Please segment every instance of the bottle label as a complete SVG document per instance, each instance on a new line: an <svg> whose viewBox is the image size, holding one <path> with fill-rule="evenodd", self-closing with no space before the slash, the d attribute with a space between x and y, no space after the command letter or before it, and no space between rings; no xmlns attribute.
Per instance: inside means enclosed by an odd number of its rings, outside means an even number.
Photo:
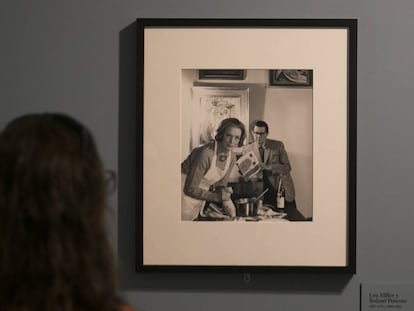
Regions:
<svg viewBox="0 0 414 311"><path fill-rule="evenodd" d="M285 208L285 198L280 194L278 194L277 197L277 208Z"/></svg>

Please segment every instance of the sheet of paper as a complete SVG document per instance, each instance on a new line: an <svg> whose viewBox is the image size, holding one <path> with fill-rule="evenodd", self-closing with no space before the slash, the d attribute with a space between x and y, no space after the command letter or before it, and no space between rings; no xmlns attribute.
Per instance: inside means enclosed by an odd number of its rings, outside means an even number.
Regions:
<svg viewBox="0 0 414 311"><path fill-rule="evenodd" d="M260 163L253 151L249 151L241 157L236 161L236 165L237 165L239 170L242 175L247 177L251 177L256 174L260 171Z"/></svg>

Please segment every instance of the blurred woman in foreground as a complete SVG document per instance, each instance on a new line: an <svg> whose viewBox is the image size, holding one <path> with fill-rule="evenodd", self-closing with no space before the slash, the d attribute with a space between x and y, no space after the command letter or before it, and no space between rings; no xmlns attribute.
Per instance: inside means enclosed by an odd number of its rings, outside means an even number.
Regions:
<svg viewBox="0 0 414 311"><path fill-rule="evenodd" d="M21 117L11 122L0 133L0 309L6 311L101 311L132 310L122 304L118 296L117 279L113 253L107 238L105 214L106 208L106 196L105 173L92 136L86 128L70 117L58 114L34 114Z"/></svg>

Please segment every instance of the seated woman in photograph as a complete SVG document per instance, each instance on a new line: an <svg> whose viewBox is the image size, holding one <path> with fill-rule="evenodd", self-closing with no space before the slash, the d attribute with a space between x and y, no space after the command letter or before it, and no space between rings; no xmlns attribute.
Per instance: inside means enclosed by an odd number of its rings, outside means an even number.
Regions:
<svg viewBox="0 0 414 311"><path fill-rule="evenodd" d="M119 299L115 261L108 239L106 227L107 193L104 168L97 152L93 138L88 130L72 118L58 114L33 114L18 118L7 125L0 133L0 310L12 311L133 311Z"/></svg>
<svg viewBox="0 0 414 311"><path fill-rule="evenodd" d="M235 118L229 118L223 120L217 130L215 141L194 149L185 161L181 165L182 173L186 175L183 191L182 200L182 220L224 220L234 218L236 214L234 205L231 199L232 189L226 185L236 159L233 150L243 145L246 134L245 127L242 122Z"/></svg>

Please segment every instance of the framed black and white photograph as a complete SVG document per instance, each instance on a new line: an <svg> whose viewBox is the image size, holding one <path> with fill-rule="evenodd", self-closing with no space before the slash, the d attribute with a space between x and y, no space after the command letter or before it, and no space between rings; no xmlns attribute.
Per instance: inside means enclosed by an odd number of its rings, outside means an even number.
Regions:
<svg viewBox="0 0 414 311"><path fill-rule="evenodd" d="M296 20L138 19L138 120L139 126L137 229L137 270L142 271L232 271L249 272L272 271L310 271L355 272L356 156L356 20ZM306 46L306 53L287 47Z"/></svg>

